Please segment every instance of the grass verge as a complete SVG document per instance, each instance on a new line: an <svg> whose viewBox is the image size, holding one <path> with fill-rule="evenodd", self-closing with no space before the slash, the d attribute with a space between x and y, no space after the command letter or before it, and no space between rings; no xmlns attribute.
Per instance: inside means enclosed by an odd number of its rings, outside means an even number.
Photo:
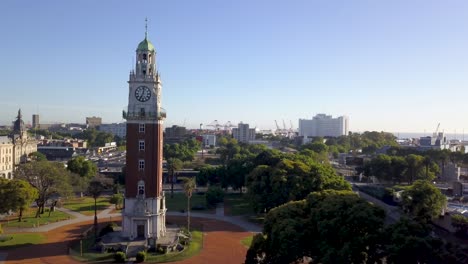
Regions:
<svg viewBox="0 0 468 264"><path fill-rule="evenodd" d="M75 241L70 249L70 254L73 258L82 262L91 263L108 263L113 261L113 253L102 253L98 252L93 249L94 245L94 235L91 235L82 240L83 253L81 256L80 241Z"/></svg>
<svg viewBox="0 0 468 264"><path fill-rule="evenodd" d="M7 238L12 238L0 243L0 250L9 250L17 247L26 246L43 243L45 240L45 236L41 234L35 233L20 233L16 234L3 234L2 237Z"/></svg>
<svg viewBox="0 0 468 264"><path fill-rule="evenodd" d="M203 246L203 233L200 231L192 231L192 240L187 248L180 252L172 252L162 255L156 255L149 252L145 262L152 262L161 263L178 261L190 258L198 254L201 250Z"/></svg>
<svg viewBox="0 0 468 264"><path fill-rule="evenodd" d="M236 216L243 215L254 215L254 211L248 198L246 194L237 194L229 193L231 194L226 194L224 198L226 208L227 206L228 208L224 212L230 215Z"/></svg>
<svg viewBox="0 0 468 264"><path fill-rule="evenodd" d="M248 248L250 248L253 238L253 235L249 235L251 236L245 237L245 238L241 240L241 244Z"/></svg>
<svg viewBox="0 0 468 264"><path fill-rule="evenodd" d="M45 213L40 216L42 217L37 218L35 217L37 209L30 208L28 211L23 213L23 218L21 222L19 222L17 217L13 218L9 218L8 221L2 223L2 227L6 227L27 228L36 227L60 221L67 220L74 217L64 212L59 211L51 212L49 217L48 207L46 208Z"/></svg>
<svg viewBox="0 0 468 264"><path fill-rule="evenodd" d="M63 204L63 208L64 207L73 211L78 212L85 215L94 215L94 199L91 197L81 197L77 198L74 198L66 200ZM107 197L101 197L97 199L97 209L98 213L103 210L109 207L110 205L109 198Z"/></svg>
<svg viewBox="0 0 468 264"><path fill-rule="evenodd" d="M187 198L185 193L174 193L173 197L171 198L170 192L166 192L166 206L168 209L168 211L179 212L185 212L187 209ZM191 211L192 212L214 213L216 209L209 209L207 206L205 196L204 194L200 194L194 193L191 198L191 202L190 203L192 208Z"/></svg>

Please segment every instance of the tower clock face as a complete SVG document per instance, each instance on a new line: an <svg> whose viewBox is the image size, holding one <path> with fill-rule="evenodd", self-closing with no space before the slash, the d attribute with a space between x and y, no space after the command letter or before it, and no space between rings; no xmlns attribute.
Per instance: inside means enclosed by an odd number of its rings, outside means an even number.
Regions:
<svg viewBox="0 0 468 264"><path fill-rule="evenodd" d="M137 100L141 102L145 102L149 100L151 96L151 92L149 88L145 86L139 86L135 91L135 96Z"/></svg>

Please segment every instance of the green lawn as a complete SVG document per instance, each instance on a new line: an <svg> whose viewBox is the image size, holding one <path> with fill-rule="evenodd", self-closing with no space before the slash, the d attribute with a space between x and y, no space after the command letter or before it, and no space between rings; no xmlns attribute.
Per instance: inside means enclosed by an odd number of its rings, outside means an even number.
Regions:
<svg viewBox="0 0 468 264"><path fill-rule="evenodd" d="M2 234L3 238L8 238L12 237L12 239L10 239L4 242L0 242L0 250L9 250L17 247L31 245L35 244L39 244L45 241L45 237L41 234L35 233L19 233L17 234Z"/></svg>
<svg viewBox="0 0 468 264"><path fill-rule="evenodd" d="M166 206L168 210L168 211L179 212L184 211L184 213L187 209L187 198L185 194L186 193L174 193L174 197L172 198L171 199L170 192L166 192ZM196 193L195 192L192 196L191 201L192 212L214 213L215 209L208 209L206 204L205 195L200 195ZM192 208L197 206L199 206L205 208L203 209L199 210L195 210Z"/></svg>
<svg viewBox="0 0 468 264"><path fill-rule="evenodd" d="M23 217L22 222L18 222L18 218L9 218L8 222L3 222L2 227L15 227L26 228L35 227L47 224L56 222L70 219L75 217L60 211L56 210L55 212L51 212L50 217L49 216L48 208L45 209L45 213L40 216L42 217L37 218L35 217L37 208L30 208L28 212L23 213Z"/></svg>
<svg viewBox="0 0 468 264"><path fill-rule="evenodd" d="M72 246L70 251L70 255L74 258L80 261L90 263L108 263L113 261L113 253L103 253L97 252L93 250L94 240L94 235L90 235L90 236L82 240L83 256L81 256L80 251L80 242L78 241L74 242Z"/></svg>
<svg viewBox="0 0 468 264"><path fill-rule="evenodd" d="M192 231L192 241L190 242L189 247L180 252L172 252L162 255L154 255L148 252L147 258L145 262L154 262L158 263L173 262L182 260L187 259L196 255L201 251L203 243L203 233L200 231Z"/></svg>
<svg viewBox="0 0 468 264"><path fill-rule="evenodd" d="M242 215L253 215L255 214L252 207L247 195L245 194L226 194L224 199L225 203L225 206L228 207L225 211L226 214L235 216Z"/></svg>
<svg viewBox="0 0 468 264"><path fill-rule="evenodd" d="M148 253L147 258L144 262L153 262L157 263L172 262L186 259L194 256L200 252L202 248L203 240L203 233L199 231L192 231L192 240L187 248L180 252L173 252L163 255L156 255L153 253ZM79 241L75 242L72 246L70 251L73 258L83 262L90 263L108 263L113 262L114 253L99 253L93 250L92 248L94 240L94 236L90 236L83 240L83 256L80 256L80 245Z"/></svg>
<svg viewBox="0 0 468 264"><path fill-rule="evenodd" d="M241 244L242 244L248 248L249 248L251 244L253 239L253 235L249 236L241 240Z"/></svg>
<svg viewBox="0 0 468 264"><path fill-rule="evenodd" d="M94 215L94 199L90 197L83 197L81 198L74 198L64 201L63 206L64 207L71 210L78 212L85 215ZM107 208L111 205L108 197L101 197L97 199L97 211L99 211L103 210Z"/></svg>

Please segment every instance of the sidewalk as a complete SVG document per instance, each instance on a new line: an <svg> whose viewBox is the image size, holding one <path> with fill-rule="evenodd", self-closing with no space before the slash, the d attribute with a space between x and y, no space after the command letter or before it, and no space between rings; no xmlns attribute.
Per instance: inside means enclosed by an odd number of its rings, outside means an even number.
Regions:
<svg viewBox="0 0 468 264"><path fill-rule="evenodd" d="M57 210L67 213L71 215L75 216L75 218L33 228L9 228L7 229L9 233L23 233L46 232L68 225L87 221L94 220L94 215L88 216L70 210L65 208L57 208ZM216 209L216 214L195 213L193 212L190 213L191 217L200 218L212 219L227 222L238 226L249 232L262 232L262 227L247 221L241 216L224 216L224 205L220 203ZM106 209L102 211L98 214L98 222L100 218L101 219L120 217L122 213L110 213L114 208L113 204L111 206ZM172 216L186 216L186 213L174 212L167 212L167 215Z"/></svg>
<svg viewBox="0 0 468 264"><path fill-rule="evenodd" d="M238 226L249 232L253 232L258 233L262 232L262 227L253 223L247 221L241 216L224 216L224 204L222 203L217 206L215 214L210 214L191 212L189 216L196 218L203 218L217 220L227 222ZM171 212L169 210L166 214L169 216L186 216L188 213L175 212Z"/></svg>
<svg viewBox="0 0 468 264"><path fill-rule="evenodd" d="M58 211L62 211L75 217L76 218L71 219L40 226L31 228L7 228L9 233L26 233L43 232L47 232L52 230L58 228L68 225L82 222L92 220L94 220L94 215L89 216L81 214L82 213L75 212L66 208L57 208ZM98 219L120 216L120 213L110 214L110 213L114 208L113 204L111 206L97 214Z"/></svg>

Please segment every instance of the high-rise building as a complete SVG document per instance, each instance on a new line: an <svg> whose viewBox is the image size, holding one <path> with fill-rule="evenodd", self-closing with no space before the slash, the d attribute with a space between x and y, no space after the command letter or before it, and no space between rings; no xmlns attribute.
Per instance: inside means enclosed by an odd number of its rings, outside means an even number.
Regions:
<svg viewBox="0 0 468 264"><path fill-rule="evenodd" d="M114 123L110 124L101 124L99 127L99 131L102 131L117 136L121 138L125 138L126 136L126 127L127 127L126 123Z"/></svg>
<svg viewBox="0 0 468 264"><path fill-rule="evenodd" d="M39 115L37 114L33 114L32 117L32 127L33 129L37 129L40 128L39 125Z"/></svg>
<svg viewBox="0 0 468 264"><path fill-rule="evenodd" d="M86 117L86 124L88 128L94 128L99 127L102 123L102 119L101 117L97 117L93 116L94 117Z"/></svg>
<svg viewBox="0 0 468 264"><path fill-rule="evenodd" d="M318 114L310 120L306 119L299 119L299 136L304 137L305 142L308 137L337 137L349 134L348 133L348 117L342 116L334 118L330 115Z"/></svg>
<svg viewBox="0 0 468 264"><path fill-rule="evenodd" d="M168 138L181 138L186 136L187 135L187 131L186 127L179 126L175 125L171 126L173 127L169 127L165 128L165 137Z"/></svg>
<svg viewBox="0 0 468 264"><path fill-rule="evenodd" d="M166 114L161 105L161 97L162 83L156 67L156 52L154 46L148 39L145 32L145 39L138 44L136 52L136 61L135 70L130 72L129 81L129 95L128 108L124 116L127 120L127 127L125 191L125 207L122 214L122 235L131 239L146 239L151 247L155 247L158 239L166 235L165 219L166 215L165 198L162 187L163 133L163 124Z"/></svg>
<svg viewBox="0 0 468 264"><path fill-rule="evenodd" d="M232 131L233 138L237 139L238 142L242 142L247 143L252 140L255 140L255 128L249 128L249 124L245 124L241 122L240 121L237 128L233 128Z"/></svg>

